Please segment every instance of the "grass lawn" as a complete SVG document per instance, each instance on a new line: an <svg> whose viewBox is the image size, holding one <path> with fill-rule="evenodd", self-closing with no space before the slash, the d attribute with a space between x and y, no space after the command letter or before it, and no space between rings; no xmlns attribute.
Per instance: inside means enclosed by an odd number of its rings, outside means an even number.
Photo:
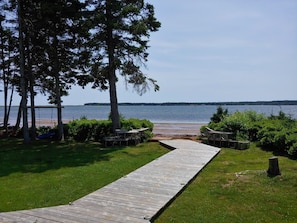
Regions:
<svg viewBox="0 0 297 223"><path fill-rule="evenodd" d="M62 143L36 142L33 146L23 145L21 141L11 140L0 140L0 211L9 211L66 204L83 196L117 179L169 151L156 143L144 143L134 147L102 148L96 143L72 143L68 142ZM297 161L279 155L279 163L282 175L274 177L268 177L266 173L268 166L268 160L274 154L262 150L253 145L247 150L223 149L207 166L199 175L175 201L156 219L155 223L181 222L190 223L202 222L206 223L253 222L297 222Z"/></svg>
<svg viewBox="0 0 297 223"><path fill-rule="evenodd" d="M22 141L14 139L0 139L0 212L28 209L66 204L94 191L108 184L169 151L156 143L145 143L130 147L125 147L103 148L97 143L78 143L68 142L62 143L38 141L31 145L23 145Z"/></svg>
<svg viewBox="0 0 297 223"><path fill-rule="evenodd" d="M297 222L297 162L284 157L279 156L279 163L282 176L268 177L266 171L268 168L268 160L274 154L259 149L255 145L251 145L250 149L242 151L230 149L222 149L220 153L208 165L188 187L158 218L154 223L166 223L170 222L183 223L195 223L199 222L208 223L239 222L250 223L283 222Z"/></svg>

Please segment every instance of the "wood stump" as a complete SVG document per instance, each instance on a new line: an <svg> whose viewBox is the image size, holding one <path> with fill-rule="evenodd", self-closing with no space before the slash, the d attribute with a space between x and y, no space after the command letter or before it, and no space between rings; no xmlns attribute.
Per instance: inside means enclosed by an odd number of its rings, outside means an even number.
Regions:
<svg viewBox="0 0 297 223"><path fill-rule="evenodd" d="M274 176L281 175L281 173L279 167L278 158L276 157L273 157L269 158L269 169L267 170L267 174L270 176Z"/></svg>

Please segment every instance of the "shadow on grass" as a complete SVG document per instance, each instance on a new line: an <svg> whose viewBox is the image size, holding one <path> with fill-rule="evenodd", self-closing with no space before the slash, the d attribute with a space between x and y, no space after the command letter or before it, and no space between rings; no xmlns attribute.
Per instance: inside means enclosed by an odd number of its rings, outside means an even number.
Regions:
<svg viewBox="0 0 297 223"><path fill-rule="evenodd" d="M23 144L21 140L15 139L0 139L0 177L9 175L10 174L18 172L29 173L27 172L36 173L40 173L48 170L57 169L64 167L75 167L88 165L100 161L108 161L113 156L109 153L125 148L124 147L104 148L98 143L57 142L41 141L36 141L29 145Z"/></svg>

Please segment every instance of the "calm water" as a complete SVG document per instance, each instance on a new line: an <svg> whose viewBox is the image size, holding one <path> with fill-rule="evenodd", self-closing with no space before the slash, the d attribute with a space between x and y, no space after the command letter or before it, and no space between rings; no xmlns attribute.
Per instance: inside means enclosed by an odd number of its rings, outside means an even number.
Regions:
<svg viewBox="0 0 297 223"><path fill-rule="evenodd" d="M184 105L170 106L154 106L145 105L141 106L119 106L120 113L126 118L132 118L147 119L155 123L205 123L209 122L210 118L216 111L218 106L206 105L190 105L182 106ZM63 120L71 120L86 117L89 119L107 119L109 114L110 108L109 106L65 106L63 109ZM258 113L262 113L268 115L276 115L281 111L297 119L297 106L285 105L287 106L257 105L246 105L234 106L236 105L228 106L221 106L227 108L230 114L236 111L254 110ZM52 108L38 108L36 111L36 120L56 120L56 109ZM17 114L17 107L12 107L10 119L9 123L14 124ZM3 119L4 110L3 106L0 106L0 123Z"/></svg>

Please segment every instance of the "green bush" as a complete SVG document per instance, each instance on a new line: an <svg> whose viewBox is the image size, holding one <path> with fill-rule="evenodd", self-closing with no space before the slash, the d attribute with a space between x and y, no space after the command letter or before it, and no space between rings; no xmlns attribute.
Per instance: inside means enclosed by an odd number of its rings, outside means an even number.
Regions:
<svg viewBox="0 0 297 223"><path fill-rule="evenodd" d="M297 157L297 121L290 119L277 119L274 117L268 119L263 123L262 128L258 133L259 143L260 141L260 146L268 150L271 150L280 153L285 153L293 157Z"/></svg>
<svg viewBox="0 0 297 223"><path fill-rule="evenodd" d="M286 154L292 156L293 158L297 158L297 120L292 119L291 117L281 112L277 115L272 115L269 117L264 116L263 114L259 114L254 111L235 112L235 113L229 115L221 109L218 109L217 113L213 117L207 127L220 131L234 132L236 140L249 140L255 142L259 142L259 144L262 148L273 151L277 153ZM203 132L204 128L200 130Z"/></svg>
<svg viewBox="0 0 297 223"><path fill-rule="evenodd" d="M129 118L131 119L122 119L121 121L121 125L123 129L131 129L148 128L151 132L153 129L153 123L146 119L138 120L140 119Z"/></svg>
<svg viewBox="0 0 297 223"><path fill-rule="evenodd" d="M214 114L213 115L211 118L211 122L216 123L218 123L222 121L228 114L228 109L226 109L224 110L220 105L217 109L217 112Z"/></svg>
<svg viewBox="0 0 297 223"><path fill-rule="evenodd" d="M93 120L95 119L90 120L83 118L79 119L77 119L69 122L68 125L68 135L75 140L81 142L85 141L90 140L98 141L104 137L111 134L112 130L112 126L111 121L105 120Z"/></svg>
<svg viewBox="0 0 297 223"><path fill-rule="evenodd" d="M249 111L240 112L236 112L232 114L223 116L223 117L220 122L215 122L211 121L209 124L209 127L215 130L231 132L235 132L235 138L239 140L251 140L251 141L255 138L257 134L258 128L256 124L264 120L265 116L262 114L258 114L254 111L248 110Z"/></svg>
<svg viewBox="0 0 297 223"><path fill-rule="evenodd" d="M148 129L149 130L144 132L144 136L145 140L146 140L152 137L154 135L152 134L153 128L154 126L152 122L146 119L141 119L143 120L131 118L129 119L122 119L121 122L122 129L126 129L129 130L133 129L148 128Z"/></svg>
<svg viewBox="0 0 297 223"><path fill-rule="evenodd" d="M295 143L293 143L291 147L289 148L288 153L289 155L295 158L297 158L297 141L295 138L294 142L295 141Z"/></svg>
<svg viewBox="0 0 297 223"><path fill-rule="evenodd" d="M89 120L85 118L80 118L82 119L77 119L69 122L67 126L68 130L67 132L68 136L72 138L77 141L82 142L90 140L97 141L101 141L103 138L112 134L112 122L109 120ZM137 119L123 119L122 117L121 122L122 129L126 129L128 130L132 129L145 128L149 128L149 130L145 133L145 137L148 138L152 136L153 123L145 119L141 120Z"/></svg>

